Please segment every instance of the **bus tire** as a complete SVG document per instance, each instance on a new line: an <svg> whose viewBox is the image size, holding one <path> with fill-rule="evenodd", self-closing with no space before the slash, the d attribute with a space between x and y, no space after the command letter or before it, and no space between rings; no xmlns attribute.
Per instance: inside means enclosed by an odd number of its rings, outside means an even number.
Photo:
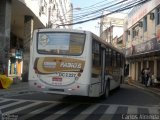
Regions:
<svg viewBox="0 0 160 120"><path fill-rule="evenodd" d="M120 88L120 84L119 87L118 85L116 89L119 90Z"/></svg>
<svg viewBox="0 0 160 120"><path fill-rule="evenodd" d="M110 81L108 79L105 86L105 91L103 95L102 96L103 99L107 99L109 97L110 87Z"/></svg>
<svg viewBox="0 0 160 120"><path fill-rule="evenodd" d="M120 84L123 84L124 83L123 78L121 75L120 80Z"/></svg>

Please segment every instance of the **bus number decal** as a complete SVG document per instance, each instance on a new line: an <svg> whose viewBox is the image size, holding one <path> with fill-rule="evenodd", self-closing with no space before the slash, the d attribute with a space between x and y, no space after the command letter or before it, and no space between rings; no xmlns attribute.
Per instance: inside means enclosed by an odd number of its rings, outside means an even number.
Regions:
<svg viewBox="0 0 160 120"><path fill-rule="evenodd" d="M66 62L62 62L60 66L60 67L65 68L81 68L82 64L81 66L81 63L72 63Z"/></svg>

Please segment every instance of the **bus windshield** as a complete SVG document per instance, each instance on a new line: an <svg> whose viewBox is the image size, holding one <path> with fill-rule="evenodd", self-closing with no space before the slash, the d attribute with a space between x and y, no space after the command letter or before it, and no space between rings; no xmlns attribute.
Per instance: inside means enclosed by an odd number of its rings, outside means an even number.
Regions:
<svg viewBox="0 0 160 120"><path fill-rule="evenodd" d="M85 38L85 34L79 33L75 33L53 32L41 32L37 34L37 52L40 54L48 54L65 55L81 55L83 51L84 47Z"/></svg>

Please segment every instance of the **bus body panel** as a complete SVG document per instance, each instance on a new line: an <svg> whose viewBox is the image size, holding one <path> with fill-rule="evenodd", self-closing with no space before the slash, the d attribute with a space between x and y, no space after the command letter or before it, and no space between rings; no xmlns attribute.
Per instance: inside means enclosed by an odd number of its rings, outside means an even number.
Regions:
<svg viewBox="0 0 160 120"><path fill-rule="evenodd" d="M121 75L115 77L110 74L106 73L106 67L104 67L105 69L93 67L93 55L92 51L93 39L95 39L99 41L99 43L103 44L104 46L104 42L101 43L100 40L94 35L90 32L78 30L56 29L42 29L38 30L35 30L33 35L33 39L31 43L30 52L29 77L29 84L31 88L41 92L57 94L73 95L77 95L93 97L98 97L104 94L105 90L105 85L109 79L110 83L109 81L110 90L111 90L119 86L120 84L120 80L119 80ZM38 35L42 33L44 34L46 33L49 35L56 33L66 33L85 34L86 36L85 38L84 49L81 55L76 56L74 55L65 55L47 54L39 53L37 52L38 46L37 48ZM104 60L106 60L107 59L104 53ZM73 49L75 51L79 50L79 48ZM99 76L93 77L95 73ZM42 44L44 44L45 41L42 41ZM104 77L102 77L102 72L104 75ZM44 49L44 46L40 47ZM113 48L109 46L109 48L113 49ZM103 62L103 64L101 67L105 64ZM67 48L62 48L65 49Z"/></svg>
<svg viewBox="0 0 160 120"><path fill-rule="evenodd" d="M33 39L33 44L31 44L31 53L30 62L29 79L29 83L32 88L38 91L41 91L47 93L67 94L70 95L79 95L88 96L88 92L90 80L90 76L91 62L90 54L88 54L89 50L88 48L89 46L90 41L86 40L86 41L83 54L80 56L73 56L49 55L45 55L45 56L37 53L35 49L36 47L36 42L35 42L37 38L35 37ZM64 69L60 69L60 66L67 66L66 64L61 64L57 67L55 67L58 62L50 62L53 61L60 61L63 63L63 61L68 61L66 62L72 61L76 61L76 63L82 63L80 68ZM36 68L39 72L41 74L37 74L36 75L35 70L33 70L33 65L35 68L35 62L37 58ZM68 77L73 74L74 76L74 78L70 79L70 78L67 80L66 76L64 77L61 76L65 75L67 74L69 75ZM60 82L58 77L62 77L62 81L66 81L64 83ZM36 35L38 31L34 31L34 36L36 36ZM47 70L48 65L52 66L52 68L50 69L48 68ZM89 32L86 37L88 39L89 36L90 38ZM79 74L81 74L80 78L76 76ZM78 65L72 66L75 67L79 67ZM79 72L82 71L84 72ZM54 82L52 81L55 80Z"/></svg>

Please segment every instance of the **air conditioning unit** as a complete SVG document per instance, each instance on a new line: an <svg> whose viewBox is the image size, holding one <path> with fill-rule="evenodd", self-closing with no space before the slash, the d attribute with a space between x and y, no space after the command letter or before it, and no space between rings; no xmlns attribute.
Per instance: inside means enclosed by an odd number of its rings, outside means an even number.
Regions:
<svg viewBox="0 0 160 120"><path fill-rule="evenodd" d="M143 23L141 22L139 22L139 27L143 27Z"/></svg>
<svg viewBox="0 0 160 120"><path fill-rule="evenodd" d="M150 20L154 20L154 13L150 13Z"/></svg>

